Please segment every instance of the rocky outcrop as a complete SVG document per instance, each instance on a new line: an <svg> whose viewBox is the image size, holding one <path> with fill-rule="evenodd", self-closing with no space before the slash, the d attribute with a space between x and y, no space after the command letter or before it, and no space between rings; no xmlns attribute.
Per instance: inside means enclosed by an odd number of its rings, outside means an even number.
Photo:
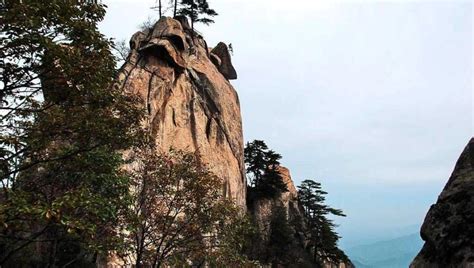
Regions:
<svg viewBox="0 0 474 268"><path fill-rule="evenodd" d="M470 268L474 267L474 155L474 138L471 138L457 162L450 178L437 200L436 204L432 205L427 214L421 229L421 236L425 243L422 249L410 266L412 268L442 268L449 267Z"/></svg>
<svg viewBox="0 0 474 268"><path fill-rule="evenodd" d="M216 47L211 50L211 58L218 69L224 76L225 77L230 80L237 79L237 74L232 64L231 59L231 58L227 45L221 42L220 41Z"/></svg>
<svg viewBox="0 0 474 268"><path fill-rule="evenodd" d="M205 40L196 33L192 33L184 19L177 20L163 17L148 31L135 33L130 40L130 55L120 71L117 85L124 88L127 93L139 95L148 113L146 125L159 148L165 153L171 148L200 153L203 162L218 176L223 179L223 189L226 196L234 199L239 206L245 209L246 184L244 173L242 124L239 100L237 93L227 79L227 74L221 73L211 60Z"/></svg>
<svg viewBox="0 0 474 268"><path fill-rule="evenodd" d="M283 193L277 198L261 198L254 200L250 207L253 216L257 224L261 234L266 238L268 235L270 230L269 229L270 219L272 214L272 210L275 206L282 205L286 210L287 214L289 218L302 217L302 213L298 205L297 196L297 191L291 178L290 171L285 167L279 165L278 170L281 176L287 187L288 191Z"/></svg>
<svg viewBox="0 0 474 268"><path fill-rule="evenodd" d="M292 227L294 232L293 240L291 244L292 256L293 258L291 267L317 267L308 253L306 249L308 245L306 221L304 219L303 209L298 202L298 192L291 177L289 169L278 165L277 169L288 190L289 191L281 193L277 198L257 198L249 204L249 210L258 228L260 236L263 241L267 240L270 233L270 223L273 209L281 205L287 212L288 221ZM322 268L352 268L354 267L350 261L337 263L325 260Z"/></svg>

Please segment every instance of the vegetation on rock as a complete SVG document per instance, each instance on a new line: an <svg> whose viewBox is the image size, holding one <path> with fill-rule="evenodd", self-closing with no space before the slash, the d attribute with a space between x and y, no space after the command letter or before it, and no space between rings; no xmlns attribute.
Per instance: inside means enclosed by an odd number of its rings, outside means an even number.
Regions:
<svg viewBox="0 0 474 268"><path fill-rule="evenodd" d="M191 263L195 265L212 264L217 267L228 266L240 266L248 263L245 257L241 254L243 244L240 240L245 236L248 230L246 219L232 201L223 197L221 192L222 181L214 175L200 162L197 155L176 151L172 151L167 155L157 153L157 149L152 146L145 145L133 151L129 157L134 160L130 167L131 181L131 205L124 221L124 234L128 234L124 243L132 245L132 258L136 267L158 267L163 266L181 267ZM130 253L125 255L130 258Z"/></svg>
<svg viewBox="0 0 474 268"><path fill-rule="evenodd" d="M274 267L282 266L287 267L293 265L300 267L323 267L326 262L337 264L341 262L350 263L347 257L337 246L339 237L335 230L335 224L327 216L345 216L341 210L332 208L325 204L325 198L326 192L322 190L320 183L310 180L304 180L298 188L297 194L295 189L289 193L288 185L283 181L280 164L281 155L268 148L264 141L256 140L246 144L244 152L248 183L248 207L253 214L255 225L260 227L251 239L248 256L264 264L270 264ZM269 216L255 215L264 211L266 206L270 206Z"/></svg>
<svg viewBox="0 0 474 268"><path fill-rule="evenodd" d="M264 141L260 140L256 140L246 144L244 151L244 159L246 166L248 185L248 199L251 201L256 198L276 197L283 192L289 191L286 186L277 170L280 163L281 155L268 148Z"/></svg>
<svg viewBox="0 0 474 268"><path fill-rule="evenodd" d="M304 180L298 188L298 196L299 202L303 209L304 215L306 221L307 229L306 233L309 241L308 246L312 254L314 262L318 263L322 266L325 260L329 260L336 263L340 261L348 261L347 256L337 247L337 243L340 238L334 229L336 226L331 219L328 218L329 215L346 217L341 210L332 208L325 204L325 196L327 192L323 191L320 183L312 180Z"/></svg>

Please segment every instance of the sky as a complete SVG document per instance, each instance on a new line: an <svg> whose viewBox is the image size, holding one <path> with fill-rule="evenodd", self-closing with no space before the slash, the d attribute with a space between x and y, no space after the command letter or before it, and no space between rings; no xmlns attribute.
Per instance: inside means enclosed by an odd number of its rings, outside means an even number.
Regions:
<svg viewBox="0 0 474 268"><path fill-rule="evenodd" d="M395 236L417 232L430 205L435 202L454 167L455 162L474 131L473 101L473 1L408 1L266 0L209 0L210 4L219 14L212 26L196 25L211 47L219 42L232 43L234 50L233 63L240 77L232 82L240 97L245 140L264 139L269 147L283 155L282 164L289 168L296 184L305 179L313 179L321 182L328 194L328 204L343 210L347 214L346 218L336 219L341 240L340 245L345 248ZM128 40L146 18L158 16L149 7L154 5L155 0L104 0L109 8L105 19L99 27L109 37Z"/></svg>

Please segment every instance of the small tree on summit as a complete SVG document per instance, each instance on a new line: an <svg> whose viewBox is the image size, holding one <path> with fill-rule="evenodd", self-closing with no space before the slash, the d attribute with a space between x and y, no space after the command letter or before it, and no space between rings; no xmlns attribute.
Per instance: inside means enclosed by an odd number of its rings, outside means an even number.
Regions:
<svg viewBox="0 0 474 268"><path fill-rule="evenodd" d="M256 140L247 144L244 150L244 156L248 178L249 190L258 192L261 197L273 197L279 194L279 193L288 191L286 185L283 181L281 176L277 169L280 164L279 159L281 159L281 155L272 150L269 150L264 141Z"/></svg>
<svg viewBox="0 0 474 268"><path fill-rule="evenodd" d="M191 22L191 27L194 31L194 23L199 23L197 22L203 23L207 25L214 22L214 20L210 18L219 15L214 9L211 9L207 0L181 0L181 8L177 10L178 15L186 16L190 18Z"/></svg>

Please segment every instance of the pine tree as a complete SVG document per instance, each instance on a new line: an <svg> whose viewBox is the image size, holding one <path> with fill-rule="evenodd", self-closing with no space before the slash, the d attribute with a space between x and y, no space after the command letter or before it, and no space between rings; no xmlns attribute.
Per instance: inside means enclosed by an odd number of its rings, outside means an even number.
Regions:
<svg viewBox="0 0 474 268"><path fill-rule="evenodd" d="M339 209L332 208L325 204L325 196L327 192L323 191L320 183L312 180L304 180L298 188L298 199L300 204L304 210L304 214L308 227L308 235L310 239L310 247L312 248L313 262L320 263L324 260L328 259L335 262L348 260L346 255L338 249L337 244L340 237L337 234L335 230L336 225L334 224L332 220L328 219L328 215L339 216L345 217L344 213Z"/></svg>
<svg viewBox="0 0 474 268"><path fill-rule="evenodd" d="M272 150L269 150L264 141L257 140L246 144L244 151L244 157L248 178L249 190L255 192L260 197L274 197L283 192L289 191L288 190L278 170L280 164L279 160L282 156Z"/></svg>
<svg viewBox="0 0 474 268"><path fill-rule="evenodd" d="M268 242L268 261L272 263L272 267L279 267L279 265L287 266L291 260L290 256L291 250L291 244L293 240L293 231L288 222L288 216L285 208L281 205L277 205L273 207L270 222L270 230Z"/></svg>
<svg viewBox="0 0 474 268"><path fill-rule="evenodd" d="M178 15L181 15L189 17L191 22L191 27L194 32L194 23L202 23L207 25L214 22L213 17L219 14L213 9L211 9L207 1L208 0L181 0L181 8L177 11Z"/></svg>

